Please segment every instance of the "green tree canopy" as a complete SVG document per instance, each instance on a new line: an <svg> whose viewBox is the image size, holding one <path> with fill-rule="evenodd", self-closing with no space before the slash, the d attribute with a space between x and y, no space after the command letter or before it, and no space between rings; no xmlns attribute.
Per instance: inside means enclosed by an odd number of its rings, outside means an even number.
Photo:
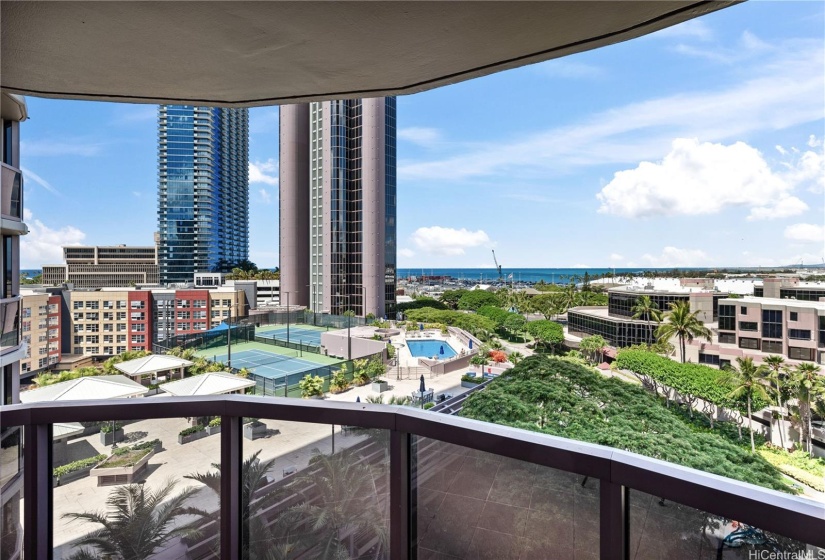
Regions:
<svg viewBox="0 0 825 560"><path fill-rule="evenodd" d="M557 347L562 345L564 341L563 327L558 323L546 320L526 322L525 331L529 334L539 343L553 347Z"/></svg>
<svg viewBox="0 0 825 560"><path fill-rule="evenodd" d="M453 310L458 309L458 305L460 300L462 296L468 292L468 290L460 289L458 290L447 290L441 295L440 301L445 304L448 308Z"/></svg>
<svg viewBox="0 0 825 560"><path fill-rule="evenodd" d="M502 303L500 299L496 294L482 290L471 290L463 294L459 300L458 305L458 309L476 311L482 307L487 306L501 307Z"/></svg>

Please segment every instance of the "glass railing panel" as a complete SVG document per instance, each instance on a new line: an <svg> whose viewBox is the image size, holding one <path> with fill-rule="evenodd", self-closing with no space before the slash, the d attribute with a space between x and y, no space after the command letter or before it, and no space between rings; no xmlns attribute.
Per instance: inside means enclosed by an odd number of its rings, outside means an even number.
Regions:
<svg viewBox="0 0 825 560"><path fill-rule="evenodd" d="M211 418L175 418L109 422L54 424L53 429L53 543L55 559L68 558L84 549L92 558L219 558L219 486L211 479L196 480L189 477L208 470L211 464L220 462L221 438L202 429ZM116 513L120 506L130 513L128 520L120 519ZM111 528L105 530L101 521L106 521ZM97 531L100 539L92 540Z"/></svg>
<svg viewBox="0 0 825 560"><path fill-rule="evenodd" d="M252 560L261 558L349 558L389 559L389 431L264 419L247 419L242 425L244 462L241 473L246 490L242 499L242 558Z"/></svg>
<svg viewBox="0 0 825 560"><path fill-rule="evenodd" d="M19 334L20 298L13 298L5 300L0 300L0 354L9 349L17 346L20 341Z"/></svg>
<svg viewBox="0 0 825 560"><path fill-rule="evenodd" d="M23 530L22 525L23 503L23 485L24 477L22 457L23 447L23 427L4 427L0 433L0 557L4 560L16 560L22 557Z"/></svg>
<svg viewBox="0 0 825 560"><path fill-rule="evenodd" d="M717 559L801 558L825 558L825 550L742 523L631 489L629 493L630 510L629 547L631 558L665 558L674 560Z"/></svg>
<svg viewBox="0 0 825 560"><path fill-rule="evenodd" d="M570 473L418 436L415 440L414 495L418 558L503 559L530 559L549 558L586 559L599 557L599 481Z"/></svg>

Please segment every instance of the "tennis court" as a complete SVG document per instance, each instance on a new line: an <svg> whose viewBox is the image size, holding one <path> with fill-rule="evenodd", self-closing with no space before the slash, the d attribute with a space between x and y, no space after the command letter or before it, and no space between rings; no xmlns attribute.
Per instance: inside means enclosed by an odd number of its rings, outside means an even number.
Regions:
<svg viewBox="0 0 825 560"><path fill-rule="evenodd" d="M231 355L231 366L238 369L245 368L256 375L272 379L284 378L290 375L319 368L321 364L300 358L297 351L291 351L277 354L255 349L233 351ZM229 362L227 354L212 354L209 359L225 363Z"/></svg>
<svg viewBox="0 0 825 560"><path fill-rule="evenodd" d="M289 328L289 337L287 337L287 327L283 325L267 326L257 328L255 335L264 338L274 339L286 342L286 341L319 347L321 346L321 334L328 329L320 327L315 327L304 325L291 325Z"/></svg>

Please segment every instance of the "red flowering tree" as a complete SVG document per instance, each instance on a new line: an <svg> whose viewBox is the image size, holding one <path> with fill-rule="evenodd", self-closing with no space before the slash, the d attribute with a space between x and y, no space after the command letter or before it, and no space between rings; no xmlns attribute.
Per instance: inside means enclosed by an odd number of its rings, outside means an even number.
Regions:
<svg viewBox="0 0 825 560"><path fill-rule="evenodd" d="M505 352L500 350L493 350L489 352L489 357L493 362L498 363L502 363L507 361L507 357Z"/></svg>

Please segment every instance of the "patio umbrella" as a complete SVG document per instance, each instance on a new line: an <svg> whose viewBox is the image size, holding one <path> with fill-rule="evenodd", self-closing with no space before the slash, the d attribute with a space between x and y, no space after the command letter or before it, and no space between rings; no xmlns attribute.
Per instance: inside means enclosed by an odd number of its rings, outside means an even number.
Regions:
<svg viewBox="0 0 825 560"><path fill-rule="evenodd" d="M358 403L362 402L360 400L360 396L357 397L355 402Z"/></svg>
<svg viewBox="0 0 825 560"><path fill-rule="evenodd" d="M469 348L471 351L473 347L473 343L472 339L469 339Z"/></svg>
<svg viewBox="0 0 825 560"><path fill-rule="evenodd" d="M444 348L442 344L440 347L440 351L439 353L440 355L444 355Z"/></svg>
<svg viewBox="0 0 825 560"><path fill-rule="evenodd" d="M423 373L420 377L420 385L419 389L423 397L423 394L426 390L425 383L425 379Z"/></svg>

